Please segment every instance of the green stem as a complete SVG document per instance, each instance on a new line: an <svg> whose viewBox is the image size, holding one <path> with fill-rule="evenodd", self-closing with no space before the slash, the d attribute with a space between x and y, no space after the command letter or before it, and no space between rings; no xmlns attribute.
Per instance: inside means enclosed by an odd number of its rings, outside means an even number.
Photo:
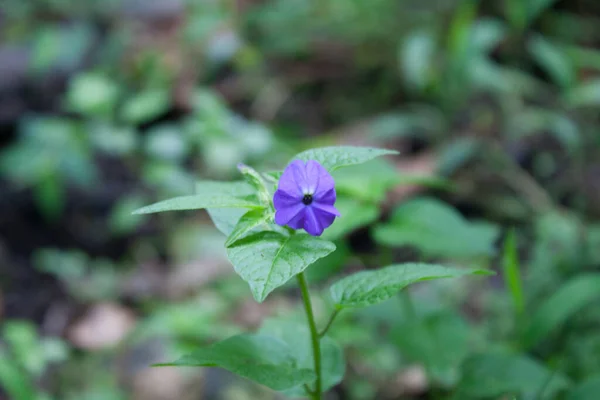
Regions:
<svg viewBox="0 0 600 400"><path fill-rule="evenodd" d="M321 355L320 340L314 316L307 281L304 272L302 272L296 276L302 293L303 302L309 325L311 335L311 339L313 351L314 369L316 376L315 391L311 394L314 400L321 400L322 386Z"/></svg>
<svg viewBox="0 0 600 400"><path fill-rule="evenodd" d="M324 329L319 333L319 337L323 337L327 332L333 323L338 314L340 313L341 309L337 308L336 308L334 312L331 315Z"/></svg>

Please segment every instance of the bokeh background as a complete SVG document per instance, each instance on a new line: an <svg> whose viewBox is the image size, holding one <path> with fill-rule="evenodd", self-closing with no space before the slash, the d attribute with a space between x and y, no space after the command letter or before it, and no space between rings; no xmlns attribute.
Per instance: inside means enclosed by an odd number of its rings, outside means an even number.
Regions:
<svg viewBox="0 0 600 400"><path fill-rule="evenodd" d="M434 261L495 269L495 278L430 282L368 311L343 314L331 334L346 347L347 375L327 399L545 399L594 400L600 398L600 66L600 1L588 0L0 0L0 399L68 400L279 399L278 395L217 369L148 368L154 362L173 360L196 346L255 328L271 315L301 315L293 284L257 305L224 256L223 239L204 212L133 216L131 210L158 200L193 192L196 179L238 180L238 161L264 171L282 168L293 154L308 147L343 144L387 147L401 151L401 156L368 164L337 177L342 216L328 232L339 251L308 270L317 297L334 275L405 261ZM328 312L326 300L316 301L317 315L324 322Z"/></svg>

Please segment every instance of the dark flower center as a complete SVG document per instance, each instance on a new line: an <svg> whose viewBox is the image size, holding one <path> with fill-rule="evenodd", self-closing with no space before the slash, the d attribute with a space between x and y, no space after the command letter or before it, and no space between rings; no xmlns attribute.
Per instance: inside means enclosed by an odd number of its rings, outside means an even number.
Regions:
<svg viewBox="0 0 600 400"><path fill-rule="evenodd" d="M306 194L303 196L302 203L306 205L310 205L311 204L313 200L313 196L310 194Z"/></svg>

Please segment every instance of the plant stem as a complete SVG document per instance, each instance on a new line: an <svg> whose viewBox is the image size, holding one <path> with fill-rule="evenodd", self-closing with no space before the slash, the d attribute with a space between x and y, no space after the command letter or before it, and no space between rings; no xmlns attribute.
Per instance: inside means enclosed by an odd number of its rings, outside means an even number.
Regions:
<svg viewBox="0 0 600 400"><path fill-rule="evenodd" d="M334 312L331 315L324 329L319 333L319 337L323 337L327 332L331 326L338 314L340 313L341 309L337 308L336 308Z"/></svg>
<svg viewBox="0 0 600 400"><path fill-rule="evenodd" d="M304 272L300 272L297 276L298 283L301 290L304 306L309 326L313 351L314 369L316 376L315 389L312 394L313 400L321 400L322 386L321 356L320 341L319 334L316 325L307 282Z"/></svg>

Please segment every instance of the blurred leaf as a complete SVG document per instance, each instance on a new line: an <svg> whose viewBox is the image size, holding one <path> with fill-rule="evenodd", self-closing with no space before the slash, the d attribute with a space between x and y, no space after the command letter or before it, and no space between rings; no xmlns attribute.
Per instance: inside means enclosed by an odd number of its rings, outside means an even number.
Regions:
<svg viewBox="0 0 600 400"><path fill-rule="evenodd" d="M403 356L407 357L412 361L422 363L426 368L432 378L446 386L454 386L459 378L459 370L462 363L469 353L469 341L470 332L468 324L454 312L443 312L403 323L394 327L391 333L391 340L399 347Z"/></svg>
<svg viewBox="0 0 600 400"><path fill-rule="evenodd" d="M527 43L528 50L541 68L544 69L557 84L564 88L571 87L574 83L576 78L575 73L576 72L571 62L563 51L552 43L548 41L541 35L535 35L530 38Z"/></svg>
<svg viewBox="0 0 600 400"><path fill-rule="evenodd" d="M236 243L236 242L254 229L264 224L273 218L273 212L269 209L258 209L254 210L251 210L244 214L237 223L230 235L228 237L225 243L225 247L230 247Z"/></svg>
<svg viewBox="0 0 600 400"><path fill-rule="evenodd" d="M444 147L438 158L437 165L438 163L437 169L443 174L447 176L452 174L471 160L480 150L481 146L481 142L475 138L469 137L465 137L454 140L448 145Z"/></svg>
<svg viewBox="0 0 600 400"><path fill-rule="evenodd" d="M472 355L462 366L463 375L457 389L457 393L461 399L471 399L492 398L504 395L515 395L519 398L531 398L536 395L542 394L541 399L551 398L558 391L566 388L569 384L568 379L561 374L554 371L550 371L544 366L528 356L497 351L484 354Z"/></svg>
<svg viewBox="0 0 600 400"><path fill-rule="evenodd" d="M168 124L166 125L159 125L152 128L148 131L145 140L145 148L147 153L153 157L170 161L182 161L187 154L189 149L181 130L177 125Z"/></svg>
<svg viewBox="0 0 600 400"><path fill-rule="evenodd" d="M123 106L121 113L121 116L125 122L136 125L148 122L158 117L166 112L170 106L170 94L165 90L154 89L141 92L128 99Z"/></svg>
<svg viewBox="0 0 600 400"><path fill-rule="evenodd" d="M433 76L436 72L436 64L435 59L437 43L434 32L427 30L413 31L405 38L398 52L398 59L403 75L405 82L414 89L422 91L431 83Z"/></svg>
<svg viewBox="0 0 600 400"><path fill-rule="evenodd" d="M192 366L219 367L278 391L285 390L311 381L315 378L312 370L299 368L292 357L290 348L282 341L274 337L259 335L245 334L231 337L196 351L172 363L161 364L158 366Z"/></svg>
<svg viewBox="0 0 600 400"><path fill-rule="evenodd" d="M134 129L127 127L120 127L102 123L91 126L91 140L95 147L108 154L114 156L122 156L129 155L138 148L139 137Z"/></svg>
<svg viewBox="0 0 600 400"><path fill-rule="evenodd" d="M37 206L43 215L50 221L57 221L62 213L65 205L65 197L64 188L59 176L51 170L47 175L42 178L35 187L33 193Z"/></svg>
<svg viewBox="0 0 600 400"><path fill-rule="evenodd" d="M565 398L567 400L596 400L600 391L600 375L595 375L578 384L572 389L569 392Z"/></svg>
<svg viewBox="0 0 600 400"><path fill-rule="evenodd" d="M38 377L44 370L46 366L46 361L35 326L29 323L20 321L8 321L3 328L3 338L9 346L14 358L13 362L33 377Z"/></svg>
<svg viewBox="0 0 600 400"><path fill-rule="evenodd" d="M402 204L394 211L389 222L375 227L374 232L374 238L380 243L390 246L402 246L409 245L414 246L428 255L455 258L466 258L482 256L488 256L493 254L493 245L499 232L497 227L487 224L474 223L466 220L455 210L448 205L434 199L426 198L417 198Z"/></svg>
<svg viewBox="0 0 600 400"><path fill-rule="evenodd" d="M143 206L146 201L146 197L133 194L126 196L120 198L113 207L110 213L109 220L109 224L111 229L115 234L120 235L131 233L134 230L141 224L144 218L139 215L131 214L137 209Z"/></svg>
<svg viewBox="0 0 600 400"><path fill-rule="evenodd" d="M512 95L516 94L523 95L539 93L543 88L543 84L538 80L527 73L519 69L502 66L484 57L479 57L471 60L468 66L469 76L470 81L475 87L495 92L499 94Z"/></svg>
<svg viewBox="0 0 600 400"><path fill-rule="evenodd" d="M286 236L276 232L261 232L246 237L238 241L227 249L227 253L236 271L249 285L256 301L262 302L271 291L284 284L290 279L304 270L315 261L326 256L335 250L335 245L331 242L305 234L297 234Z"/></svg>
<svg viewBox="0 0 600 400"><path fill-rule="evenodd" d="M67 95L67 102L69 109L85 115L89 117L101 117L107 119L111 119L120 93L120 89L114 81L100 73L88 72L76 76L70 83Z"/></svg>
<svg viewBox="0 0 600 400"><path fill-rule="evenodd" d="M523 315L524 311L524 302L522 286L520 274L520 266L518 257L515 231L511 230L508 234L505 239L503 259L503 275L505 283L511 294L517 317Z"/></svg>
<svg viewBox="0 0 600 400"><path fill-rule="evenodd" d="M506 37L507 31L505 24L496 19L482 18L474 22L471 28L470 45L475 52L484 55L486 55L495 49L502 41Z"/></svg>
<svg viewBox="0 0 600 400"><path fill-rule="evenodd" d="M308 160L316 160L330 172L343 167L364 163L377 157L385 155L398 154L398 152L394 150L380 149L365 147L341 146L335 146L333 147L326 147L313 149L302 152L293 157L293 159Z"/></svg>
<svg viewBox="0 0 600 400"><path fill-rule="evenodd" d="M332 277L343 269L347 264L348 260L352 255L351 250L346 242L347 241L339 240L335 242L336 250L325 257L318 260L314 263L305 271L308 282L318 282L326 280ZM322 237L328 240L327 237Z"/></svg>
<svg viewBox="0 0 600 400"><path fill-rule="evenodd" d="M368 134L374 141L378 141L396 138L431 136L443 131L445 127L445 121L439 110L421 105L417 105L409 108L402 112L390 112L377 117L370 121Z"/></svg>
<svg viewBox="0 0 600 400"><path fill-rule="evenodd" d="M570 152L577 150L580 146L582 141L578 125L569 117L560 113L539 108L529 107L520 112L515 112L508 121L506 129L507 136L515 140L532 135L542 135L550 133Z"/></svg>
<svg viewBox="0 0 600 400"><path fill-rule="evenodd" d="M434 279L460 277L467 275L489 275L494 273L489 271L474 269L459 269L446 267L435 264L413 263L392 265L378 270L368 271L362 271L343 278L331 286L330 293L337 307L343 308L352 307L364 307L376 304L389 299L402 289L414 283Z"/></svg>
<svg viewBox="0 0 600 400"><path fill-rule="evenodd" d="M378 219L380 212L379 206L368 203L364 203L346 196L340 196L336 201L335 205L342 216L336 218L334 222L323 234L323 238L329 240L337 240L359 228L367 225Z"/></svg>
<svg viewBox="0 0 600 400"><path fill-rule="evenodd" d="M376 159L359 165L352 166L333 172L332 175L335 181L335 189L338 194L347 194L354 199L369 202L376 203L384 201L387 191L399 184L402 178L394 165L387 161L382 159Z"/></svg>
<svg viewBox="0 0 600 400"><path fill-rule="evenodd" d="M570 90L566 97L567 104L572 107L596 107L600 106L600 79L593 79L581 83Z"/></svg>
<svg viewBox="0 0 600 400"><path fill-rule="evenodd" d="M35 389L33 383L27 379L27 376L23 372L6 353L4 349L0 348L0 382L3 388L12 400L29 400L36 399Z"/></svg>
<svg viewBox="0 0 600 400"><path fill-rule="evenodd" d="M549 298L543 303L539 307L531 316L523 338L523 343L525 347L530 347L535 345L544 339L554 331L558 329L571 317L582 308L594 300L600 298L600 274L589 274L580 274L563 285Z"/></svg>
<svg viewBox="0 0 600 400"><path fill-rule="evenodd" d="M311 370L314 369L310 332L305 323L297 321L289 321L278 319L269 319L263 323L260 329L260 334L272 336L282 340L289 346L292 356L295 358L298 368ZM326 391L342 381L345 371L344 355L342 350L332 338L326 336L321 339L322 381L323 391ZM286 395L294 398L300 396L304 396L309 397L302 386L299 386L286 391Z"/></svg>

